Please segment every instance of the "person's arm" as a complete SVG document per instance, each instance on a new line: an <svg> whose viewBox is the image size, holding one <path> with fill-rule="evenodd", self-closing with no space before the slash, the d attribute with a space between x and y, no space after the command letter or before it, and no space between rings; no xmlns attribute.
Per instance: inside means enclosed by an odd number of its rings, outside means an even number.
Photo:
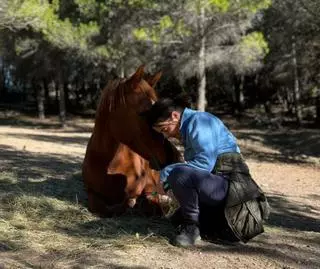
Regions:
<svg viewBox="0 0 320 269"><path fill-rule="evenodd" d="M218 144L217 138L214 119L205 114L197 114L190 124L187 129L188 142L189 142L195 153L190 159L186 161L187 165L197 168L205 170L211 172L215 165L217 158L217 142Z"/></svg>
<svg viewBox="0 0 320 269"><path fill-rule="evenodd" d="M160 180L166 190L169 187L166 180L171 171L176 167L183 165L191 166L192 167L205 170L211 172L213 169L217 159L217 138L215 134L215 131L213 119L204 114L199 114L190 122L186 132L186 139L193 149L195 153L195 155L184 163L178 163L166 166L165 168L160 171Z"/></svg>
<svg viewBox="0 0 320 269"><path fill-rule="evenodd" d="M160 172L160 181L162 184L165 191L167 191L170 187L167 182L167 178L172 170L176 167L183 165L186 165L186 163L176 163L169 165L163 168Z"/></svg>

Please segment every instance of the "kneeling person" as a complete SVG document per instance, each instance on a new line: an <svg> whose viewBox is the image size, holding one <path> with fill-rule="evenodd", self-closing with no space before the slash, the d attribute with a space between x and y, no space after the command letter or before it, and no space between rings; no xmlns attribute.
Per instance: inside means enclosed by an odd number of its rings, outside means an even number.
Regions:
<svg viewBox="0 0 320 269"><path fill-rule="evenodd" d="M162 169L160 173L160 179L165 190L171 189L180 205L179 211L174 215L180 214L181 218L181 225L174 242L178 246L190 246L195 244L200 237L200 230L203 230L206 234L210 234L210 227L207 222L212 214L213 222L224 224L219 226L222 233L227 227L228 233L232 233L229 238L245 241L264 231L261 223L243 235L243 221L237 223L236 215L242 210L241 204L252 201L259 207L250 207L260 209L259 199L267 203L262 191L255 183L250 176L249 171L240 154L240 150L234 137L220 119L210 113L193 110L188 108L188 104L182 99L174 99L165 98L157 101L146 115L148 122L157 131L161 133L166 137L173 137L182 141L185 149L184 153L185 163L177 163L169 165ZM265 212L244 212L248 214L260 214L260 220L268 215L268 209L265 205ZM214 212L224 212L219 215L221 219L215 219ZM219 236L219 231L211 231L215 235ZM240 174L247 175L239 179ZM219 227L212 222L212 227ZM238 192L242 193L239 197Z"/></svg>

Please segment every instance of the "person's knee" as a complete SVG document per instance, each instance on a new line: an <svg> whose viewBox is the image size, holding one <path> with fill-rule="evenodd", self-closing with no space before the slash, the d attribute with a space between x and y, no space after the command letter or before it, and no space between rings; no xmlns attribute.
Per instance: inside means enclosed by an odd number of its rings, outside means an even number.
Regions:
<svg viewBox="0 0 320 269"><path fill-rule="evenodd" d="M172 187L176 185L182 184L188 179L190 172L190 168L186 166L181 166L173 168L169 175L167 179L170 186Z"/></svg>

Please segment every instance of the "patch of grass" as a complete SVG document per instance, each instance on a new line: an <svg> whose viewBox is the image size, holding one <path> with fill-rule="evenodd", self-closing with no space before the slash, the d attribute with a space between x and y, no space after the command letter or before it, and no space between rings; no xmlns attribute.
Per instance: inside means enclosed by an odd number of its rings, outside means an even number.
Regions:
<svg viewBox="0 0 320 269"><path fill-rule="evenodd" d="M141 217L133 211L123 216L110 219L100 218L90 213L87 209L87 203L80 171L72 174L74 165L71 170L68 161L64 167L60 165L63 161L56 162L56 158L43 159L44 155L28 154L18 156L13 152L11 156L15 166L5 164L0 171L0 255L1 265L11 268L74 268L88 268L88 266L97 264L100 259L102 264L108 264L108 257L115 256L114 251L126 252L130 249L156 245L164 247L168 246L168 236L172 235L174 230L166 219Z"/></svg>
<svg viewBox="0 0 320 269"><path fill-rule="evenodd" d="M2 251L6 251L15 250L23 248L26 244L26 243L22 236L23 232L18 229L11 224L10 222L5 220L1 218L0 221L0 252Z"/></svg>
<svg viewBox="0 0 320 269"><path fill-rule="evenodd" d="M166 219L140 217L129 213L120 217L109 219L103 219L91 214L84 205L83 201L78 202L65 198L76 192L81 192L83 187L78 174L71 177L69 184L57 184L57 181L34 180L21 183L16 173L2 172L0 176L0 250L5 251L31 251L36 255L44 256L49 254L51 259L64 260L68 263L82 258L90 253L95 256L99 251L114 249L127 249L138 245L159 244L168 244L167 236L173 234L173 229ZM47 195L49 188L51 196Z"/></svg>
<svg viewBox="0 0 320 269"><path fill-rule="evenodd" d="M0 173L0 186L3 187L7 185L14 184L18 182L17 177L17 175L13 172L12 172L5 171Z"/></svg>

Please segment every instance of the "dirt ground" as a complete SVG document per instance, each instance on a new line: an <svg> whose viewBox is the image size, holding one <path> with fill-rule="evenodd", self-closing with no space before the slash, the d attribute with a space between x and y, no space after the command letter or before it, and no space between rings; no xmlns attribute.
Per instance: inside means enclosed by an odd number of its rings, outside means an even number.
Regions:
<svg viewBox="0 0 320 269"><path fill-rule="evenodd" d="M320 130L303 129L289 130L250 129L236 126L232 129L238 140L243 154L251 170L252 175L268 196L272 209L271 217L266 224L265 232L246 244L220 245L203 242L194 249L180 249L170 245L166 233L172 233L165 219L149 220L127 216L113 220L99 219L86 211L80 173L81 164L93 122L76 119L69 120L67 129L60 129L55 120L38 121L25 117L0 118L0 268L164 268L309 268L320 268Z"/></svg>

